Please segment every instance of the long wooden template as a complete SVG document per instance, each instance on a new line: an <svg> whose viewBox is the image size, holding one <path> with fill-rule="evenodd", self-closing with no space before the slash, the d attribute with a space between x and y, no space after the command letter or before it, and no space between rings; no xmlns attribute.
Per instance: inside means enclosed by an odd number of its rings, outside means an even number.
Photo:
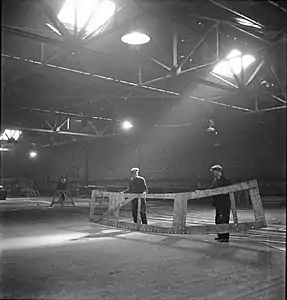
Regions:
<svg viewBox="0 0 287 300"><path fill-rule="evenodd" d="M253 180L246 182L240 183L220 188L199 191L180 193L156 194L148 194L144 196L141 194L130 194L114 192L108 192L97 190L93 190L92 192L90 208L90 221L93 222L111 226L135 230L151 232L177 234L199 234L231 232L235 232L266 227L266 222L258 186L257 180ZM133 199L138 198L138 214L140 210L140 199L144 197L154 199L174 199L173 220L173 224L171 228L147 225L142 225L138 222L137 224L119 221L119 211L122 206L128 203ZM230 194L231 207L234 223L228 224L209 225L197 226L186 226L187 204L188 200L203 198L222 194ZM248 190L252 204L255 218L255 222L249 222L239 223L238 220L236 207L234 193L242 190ZM95 202L96 198L108 198L108 210L100 217L95 217L94 213L95 209Z"/></svg>

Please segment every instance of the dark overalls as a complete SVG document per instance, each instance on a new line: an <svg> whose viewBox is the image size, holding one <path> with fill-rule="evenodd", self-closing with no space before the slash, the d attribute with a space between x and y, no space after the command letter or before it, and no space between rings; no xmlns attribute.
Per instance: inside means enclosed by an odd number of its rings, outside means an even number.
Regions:
<svg viewBox="0 0 287 300"><path fill-rule="evenodd" d="M230 211L231 207L230 198L228 194L224 194L226 195L218 195L214 196L213 204L216 210L215 220L215 224L228 224L230 219ZM227 178L222 175L219 179L217 177L214 181L211 187L212 188L217 188L226 186L231 185L231 183ZM229 240L229 233L225 233L221 234L218 234L218 239L221 240Z"/></svg>
<svg viewBox="0 0 287 300"><path fill-rule="evenodd" d="M140 176L138 176L134 178L133 177L130 179L129 188L129 192L132 193L141 194L147 191L147 188L146 183L144 178ZM140 212L142 224L147 224L146 207L146 199L142 198L141 199L141 210ZM138 198L136 198L131 201L132 207L132 215L134 223L137 223L137 218L138 202Z"/></svg>

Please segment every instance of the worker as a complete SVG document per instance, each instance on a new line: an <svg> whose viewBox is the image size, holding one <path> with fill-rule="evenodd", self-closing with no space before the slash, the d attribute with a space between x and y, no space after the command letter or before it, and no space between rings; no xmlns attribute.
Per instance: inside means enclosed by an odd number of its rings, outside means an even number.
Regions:
<svg viewBox="0 0 287 300"><path fill-rule="evenodd" d="M229 194L220 194L222 195L217 195L213 197L213 204L215 208L216 212L215 219L215 224L229 224L230 214L231 203L230 201ZM210 188L215 188L224 187L230 185L231 185L231 183L223 174L223 170L222 166L218 165L215 165L211 167L210 171L213 172L214 178L213 182ZM214 239L220 242L229 242L229 233L220 233L217 238Z"/></svg>
<svg viewBox="0 0 287 300"><path fill-rule="evenodd" d="M147 185L144 177L139 176L139 168L131 168L131 172L132 176L129 182L129 187L126 191L130 193L141 194L143 194L144 198L141 198L141 208L140 212L142 224L147 224L146 207L146 200L145 196L148 191ZM137 223L137 218L138 202L138 198L134 198L131 202L132 206L132 215L134 223Z"/></svg>
<svg viewBox="0 0 287 300"><path fill-rule="evenodd" d="M62 175L57 185L57 191L65 191L67 189L67 185L68 183L65 177L63 176ZM63 205L63 204L65 200L65 196L64 192L60 192L60 201L62 205Z"/></svg>
<svg viewBox="0 0 287 300"><path fill-rule="evenodd" d="M68 182L67 181L65 177L63 176L62 175L57 185L57 190L66 190Z"/></svg>

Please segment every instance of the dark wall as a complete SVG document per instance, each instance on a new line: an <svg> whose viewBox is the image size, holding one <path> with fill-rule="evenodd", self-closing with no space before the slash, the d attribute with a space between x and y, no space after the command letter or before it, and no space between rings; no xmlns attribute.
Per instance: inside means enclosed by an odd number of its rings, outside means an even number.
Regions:
<svg viewBox="0 0 287 300"><path fill-rule="evenodd" d="M73 180L83 182L87 181L94 182L101 179L124 179L129 177L130 168L139 164L142 174L149 180L163 180L170 181L174 180L195 181L198 176L204 179L209 176L209 169L212 164L220 163L224 166L226 174L234 181L255 178L270 181L285 180L286 168L286 143L284 121L282 116L277 118L254 119L249 119L249 123L233 124L229 123L225 126L221 127L217 136L209 134L199 128L167 129L159 129L152 132L143 132L136 137L127 138L117 137L109 139L97 140L88 146L74 144L55 148L47 155L46 164L43 170L49 174L49 178L55 180L61 175L68 175ZM73 165L77 175L71 175Z"/></svg>
<svg viewBox="0 0 287 300"><path fill-rule="evenodd" d="M31 149L22 145L16 144L9 147L11 151L0 152L1 158L1 177L12 178L18 178L22 177L31 178L36 178L42 175L42 169L43 161L39 160L38 158L32 159L29 156L29 152Z"/></svg>
<svg viewBox="0 0 287 300"><path fill-rule="evenodd" d="M57 181L61 175L67 176L70 182L95 183L105 180L109 182L125 182L130 175L129 168L139 165L143 176L150 182L158 181L162 185L169 184L173 182L179 182L190 183L193 187L197 181L208 182L210 178L209 167L214 164L222 164L228 177L235 182L256 178L262 182L286 181L286 141L285 114L271 114L264 117L256 115L233 121L218 123L218 135L207 134L204 127L194 127L145 130L141 132L130 133L125 137L116 137L108 139L98 139L89 144L71 144L39 151L39 157L35 160L29 159L26 152L17 151L13 154L4 153L5 157L1 166L5 177L31 177L39 181Z"/></svg>

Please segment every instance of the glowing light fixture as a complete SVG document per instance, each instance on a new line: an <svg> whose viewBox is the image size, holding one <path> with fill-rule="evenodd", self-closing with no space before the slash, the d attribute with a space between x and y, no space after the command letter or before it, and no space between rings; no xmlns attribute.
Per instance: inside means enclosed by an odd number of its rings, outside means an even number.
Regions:
<svg viewBox="0 0 287 300"><path fill-rule="evenodd" d="M148 43L150 41L150 37L147 34L135 31L134 32L128 33L121 37L121 41L124 43L132 45L139 45Z"/></svg>
<svg viewBox="0 0 287 300"><path fill-rule="evenodd" d="M255 61L255 59L252 55L246 54L248 55L242 55L242 53L238 50L234 49L227 55L226 59L222 61L218 64L216 65L211 74L214 73L224 76L233 78L233 73L237 75L241 73L242 69L245 69Z"/></svg>
<svg viewBox="0 0 287 300"><path fill-rule="evenodd" d="M5 129L3 133L0 136L0 140L3 141L9 141L14 140L14 141L18 140L20 136L22 133L22 131L16 130Z"/></svg>
<svg viewBox="0 0 287 300"><path fill-rule="evenodd" d="M215 128L214 128L210 126L209 126L206 131L209 132L215 132Z"/></svg>
<svg viewBox="0 0 287 300"><path fill-rule="evenodd" d="M9 151L9 149L8 148L0 147L0 152Z"/></svg>
<svg viewBox="0 0 287 300"><path fill-rule="evenodd" d="M73 29L75 21L75 12L77 12L77 27L80 31L86 24L88 21L88 25L86 29L86 34L90 34L98 29L104 24L113 16L115 12L116 6L112 1L104 0L66 0L61 10L58 15L58 19L69 29Z"/></svg>
<svg viewBox="0 0 287 300"><path fill-rule="evenodd" d="M122 128L125 130L128 130L132 128L134 126L130 123L132 122L126 121L125 120L122 124Z"/></svg>
<svg viewBox="0 0 287 300"><path fill-rule="evenodd" d="M242 18L235 18L238 23L242 25L256 28L261 29L261 26L258 25L246 19Z"/></svg>
<svg viewBox="0 0 287 300"><path fill-rule="evenodd" d="M29 155L31 159L32 158L35 158L37 156L37 152L35 151L30 151Z"/></svg>

